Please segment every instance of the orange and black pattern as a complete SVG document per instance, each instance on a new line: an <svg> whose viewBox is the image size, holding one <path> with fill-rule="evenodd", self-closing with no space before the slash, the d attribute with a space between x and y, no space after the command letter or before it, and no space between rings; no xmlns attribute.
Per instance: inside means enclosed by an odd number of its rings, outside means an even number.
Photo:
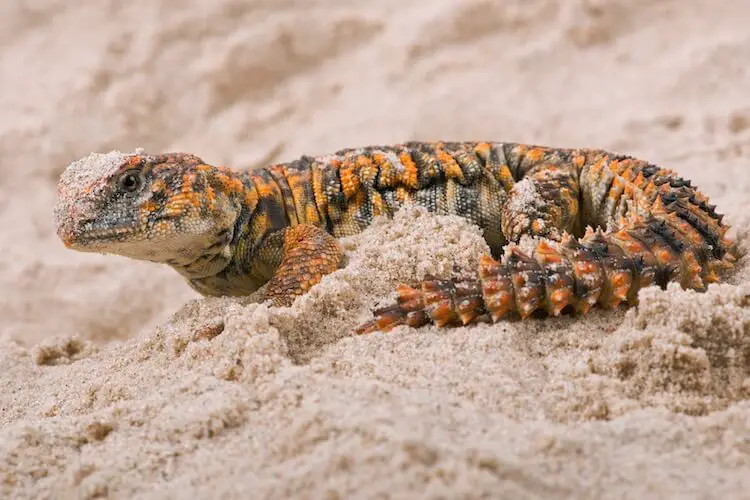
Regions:
<svg viewBox="0 0 750 500"><path fill-rule="evenodd" d="M489 241L499 248L505 243L501 228L502 204L513 183L513 176L501 148L494 147L488 143L413 143L398 145L346 149L327 156L311 157L305 156L293 162L271 166L248 173L249 184L254 184L279 221L274 226L304 224L318 225L335 237L354 235L367 227L375 216L392 216L404 203L414 203L440 214L453 214L465 217L483 229Z"/></svg>
<svg viewBox="0 0 750 500"><path fill-rule="evenodd" d="M703 290L732 268L738 256L735 244L726 238L727 227L704 195L674 172L628 156L590 149L566 149L507 143L473 142L410 142L405 144L344 149L329 155L308 156L246 172L208 165L196 156L180 153L130 155L112 171L78 190L66 187L60 208L60 235L71 248L105 252L170 264L202 295L247 295L266 285L266 297L277 305L287 305L345 262L336 238L360 233L377 216L391 217L405 203L419 204L431 212L461 216L481 228L492 252L482 260L476 280L462 282L429 278L416 288L400 286L397 303L376 312L372 321L358 328L360 332L389 329L398 325L462 325L487 317L493 322L509 316L527 317L536 312L557 315L567 310L585 313L596 304L608 308L635 303L640 288L676 282L688 289ZM526 254L518 244L523 236L537 237L534 250Z"/></svg>

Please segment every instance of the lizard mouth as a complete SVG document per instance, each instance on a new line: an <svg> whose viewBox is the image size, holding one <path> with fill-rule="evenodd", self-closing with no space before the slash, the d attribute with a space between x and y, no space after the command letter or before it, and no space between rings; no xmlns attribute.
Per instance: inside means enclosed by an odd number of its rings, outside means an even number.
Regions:
<svg viewBox="0 0 750 500"><path fill-rule="evenodd" d="M88 221L71 227L61 227L58 233L59 237L67 248L83 250L83 249L100 247L110 242L120 241L133 234L135 227L126 226L106 228L101 228L92 227L92 222Z"/></svg>

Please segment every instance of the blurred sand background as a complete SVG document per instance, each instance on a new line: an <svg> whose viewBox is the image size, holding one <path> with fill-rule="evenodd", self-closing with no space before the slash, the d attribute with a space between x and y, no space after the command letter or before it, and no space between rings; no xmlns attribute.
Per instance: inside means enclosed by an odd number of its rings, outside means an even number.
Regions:
<svg viewBox="0 0 750 500"><path fill-rule="evenodd" d="M710 196L742 239L748 228L750 173L750 3L740 0L467 0L350 2L341 0L92 1L35 0L0 3L0 493L3 498L585 498L750 498L750 277L743 266L730 282L703 293L644 290L638 310L594 313L586 319L563 318L438 331L428 328L354 338L348 332L402 280L472 268L486 247L474 227L412 209L345 242L352 261L289 309L276 310L240 301L198 299L167 267L65 250L53 232L52 211L56 181L66 164L89 153L111 150L190 151L209 162L246 168L351 146L421 139L516 141L570 147L600 147L632 154L680 171ZM200 327L223 318L227 328L216 337Z"/></svg>

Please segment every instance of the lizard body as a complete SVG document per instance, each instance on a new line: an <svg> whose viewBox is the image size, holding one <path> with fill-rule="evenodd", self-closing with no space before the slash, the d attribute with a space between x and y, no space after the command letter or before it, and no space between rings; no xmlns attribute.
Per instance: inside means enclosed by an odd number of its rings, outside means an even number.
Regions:
<svg viewBox="0 0 750 500"><path fill-rule="evenodd" d="M727 227L706 197L674 172L632 157L593 149L565 149L510 143L476 142L410 142L405 144L344 149L325 156L303 156L293 161L245 171L207 165L200 157L184 153L148 154L144 152L95 154L71 164L60 178L55 216L58 234L67 247L169 264L202 295L247 295L266 285L265 298L275 305L287 305L345 262L336 238L360 233L379 215L391 217L404 203L415 203L434 213L460 215L481 228L493 254L482 259L477 280L464 282L427 278L418 290L402 284L397 303L375 312L375 318L357 331L387 330L398 324L466 324L488 315L494 322L514 312L524 318L538 309L557 316L568 306L584 314L596 302L607 308L634 302L640 287L677 281L684 287L701 290L731 268L737 257L736 245L726 238ZM541 238L532 253L524 253L517 244L524 234Z"/></svg>

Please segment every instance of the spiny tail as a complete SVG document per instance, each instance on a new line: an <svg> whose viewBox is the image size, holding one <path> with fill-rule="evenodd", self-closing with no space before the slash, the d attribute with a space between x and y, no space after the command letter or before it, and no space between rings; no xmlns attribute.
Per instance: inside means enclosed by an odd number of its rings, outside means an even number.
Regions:
<svg viewBox="0 0 750 500"><path fill-rule="evenodd" d="M665 288L670 281L678 282L684 288L703 290L733 266L737 255L736 247L724 237L728 226L717 224L716 246L705 244L706 239L697 220L686 217L684 207L671 206L667 209L658 197L647 218L633 214L628 220L622 220L616 232L589 231L579 240L567 234L560 242L541 240L529 256L516 245L511 245L501 262L485 255L480 260L478 278L464 281L448 280L427 277L418 288L400 285L396 304L374 311L374 319L360 326L355 332L362 334L377 331L387 331L398 325L417 327L432 323L439 327L466 325L488 316L492 323L513 315L525 319L537 310L557 317L566 309L585 315L596 303L605 308L615 308L621 304L636 305L638 290L654 284Z"/></svg>

